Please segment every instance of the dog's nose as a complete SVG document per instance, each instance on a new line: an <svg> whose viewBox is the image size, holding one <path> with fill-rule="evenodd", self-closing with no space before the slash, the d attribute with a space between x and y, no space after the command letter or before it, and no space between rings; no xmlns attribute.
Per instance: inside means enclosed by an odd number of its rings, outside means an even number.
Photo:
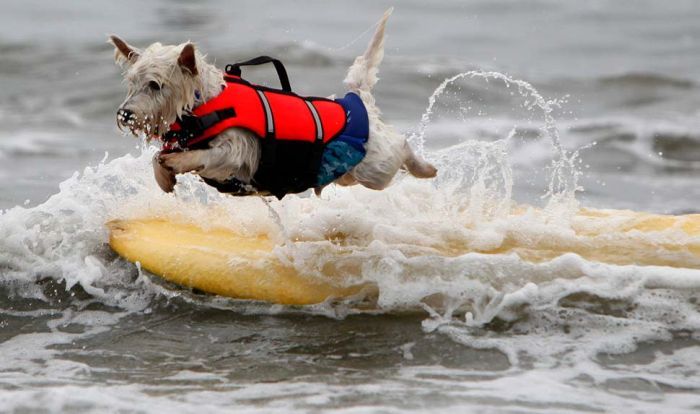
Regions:
<svg viewBox="0 0 700 414"><path fill-rule="evenodd" d="M125 124L127 123L133 118L134 114L131 110L120 108L117 113L117 116L120 122L120 123Z"/></svg>

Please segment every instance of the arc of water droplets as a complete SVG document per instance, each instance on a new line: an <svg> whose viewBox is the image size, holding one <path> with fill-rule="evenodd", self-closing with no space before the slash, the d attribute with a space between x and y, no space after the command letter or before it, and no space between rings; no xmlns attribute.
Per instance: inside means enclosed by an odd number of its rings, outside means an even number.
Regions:
<svg viewBox="0 0 700 414"><path fill-rule="evenodd" d="M449 85L463 78L482 78L487 82L491 79L502 80L508 88L514 84L522 97L533 99L525 102L525 108L530 109L536 106L542 111L544 120L544 132L550 139L559 159L553 163L548 192L543 197L554 197L558 195L574 195L575 191L580 190L577 184L579 174L575 166L575 162L578 156L578 151L568 154L561 144L559 132L552 114L554 106L558 106L557 100L547 100L528 82L512 78L504 74L493 71L469 71L458 74L446 79L438 86L430 97L428 106L422 116L416 132L410 135L408 139L410 143L415 145L417 153L425 158L425 134L433 112L433 108L438 99Z"/></svg>

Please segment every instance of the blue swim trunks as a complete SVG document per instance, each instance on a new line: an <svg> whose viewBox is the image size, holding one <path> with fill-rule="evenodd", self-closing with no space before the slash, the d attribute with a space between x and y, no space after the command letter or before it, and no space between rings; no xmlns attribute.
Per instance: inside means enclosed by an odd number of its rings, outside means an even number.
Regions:
<svg viewBox="0 0 700 414"><path fill-rule="evenodd" d="M322 186L332 182L346 173L362 161L366 154L365 146L369 135L369 123L366 108L358 95L351 92L341 99L335 99L346 109L347 121L345 128L340 135L327 144L322 155L321 164L317 178L318 186Z"/></svg>

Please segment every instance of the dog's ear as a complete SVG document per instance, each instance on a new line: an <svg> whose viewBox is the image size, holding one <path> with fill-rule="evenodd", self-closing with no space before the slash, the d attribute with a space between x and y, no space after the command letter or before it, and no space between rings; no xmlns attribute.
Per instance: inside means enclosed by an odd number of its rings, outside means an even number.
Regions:
<svg viewBox="0 0 700 414"><path fill-rule="evenodd" d="M178 59L178 65L184 70L188 72L193 76L197 76L198 72L196 65L195 50L193 43L187 43L183 48L180 55Z"/></svg>
<svg viewBox="0 0 700 414"><path fill-rule="evenodd" d="M115 48L115 62L121 65L125 63L134 64L140 55L139 50L129 45L121 39L115 35L111 35L109 38L109 43L113 44Z"/></svg>

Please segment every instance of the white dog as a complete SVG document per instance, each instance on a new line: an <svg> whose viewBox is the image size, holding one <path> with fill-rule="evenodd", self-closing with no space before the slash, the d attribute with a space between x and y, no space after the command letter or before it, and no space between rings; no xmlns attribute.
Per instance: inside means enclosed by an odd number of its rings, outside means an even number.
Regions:
<svg viewBox="0 0 700 414"><path fill-rule="evenodd" d="M226 84L223 72L207 62L191 43L170 46L155 43L142 50L134 48L116 36L111 36L110 41L115 47L115 59L124 69L124 74L128 87L128 94L118 111L117 122L120 127L125 127L135 134L143 132L150 138L161 138L175 121L195 108L220 94ZM363 160L334 182L341 185L361 184L371 189L380 190L388 186L399 169L403 167L416 177L429 178L436 176L436 169L413 153L404 136L383 122L371 91L377 80L378 67L384 56L384 30L392 10L388 10L378 24L376 31L364 55L357 57L349 70L344 82L348 90L359 95L366 108L369 122L369 136L365 146L366 154ZM205 179L222 182L235 178L241 182L255 186L254 177L261 160L261 140L251 130L236 127L225 130L209 141L206 148L174 152L159 152L153 160L156 181L164 191L171 192L176 182L175 174L194 172ZM317 195L322 188L316 187Z"/></svg>

